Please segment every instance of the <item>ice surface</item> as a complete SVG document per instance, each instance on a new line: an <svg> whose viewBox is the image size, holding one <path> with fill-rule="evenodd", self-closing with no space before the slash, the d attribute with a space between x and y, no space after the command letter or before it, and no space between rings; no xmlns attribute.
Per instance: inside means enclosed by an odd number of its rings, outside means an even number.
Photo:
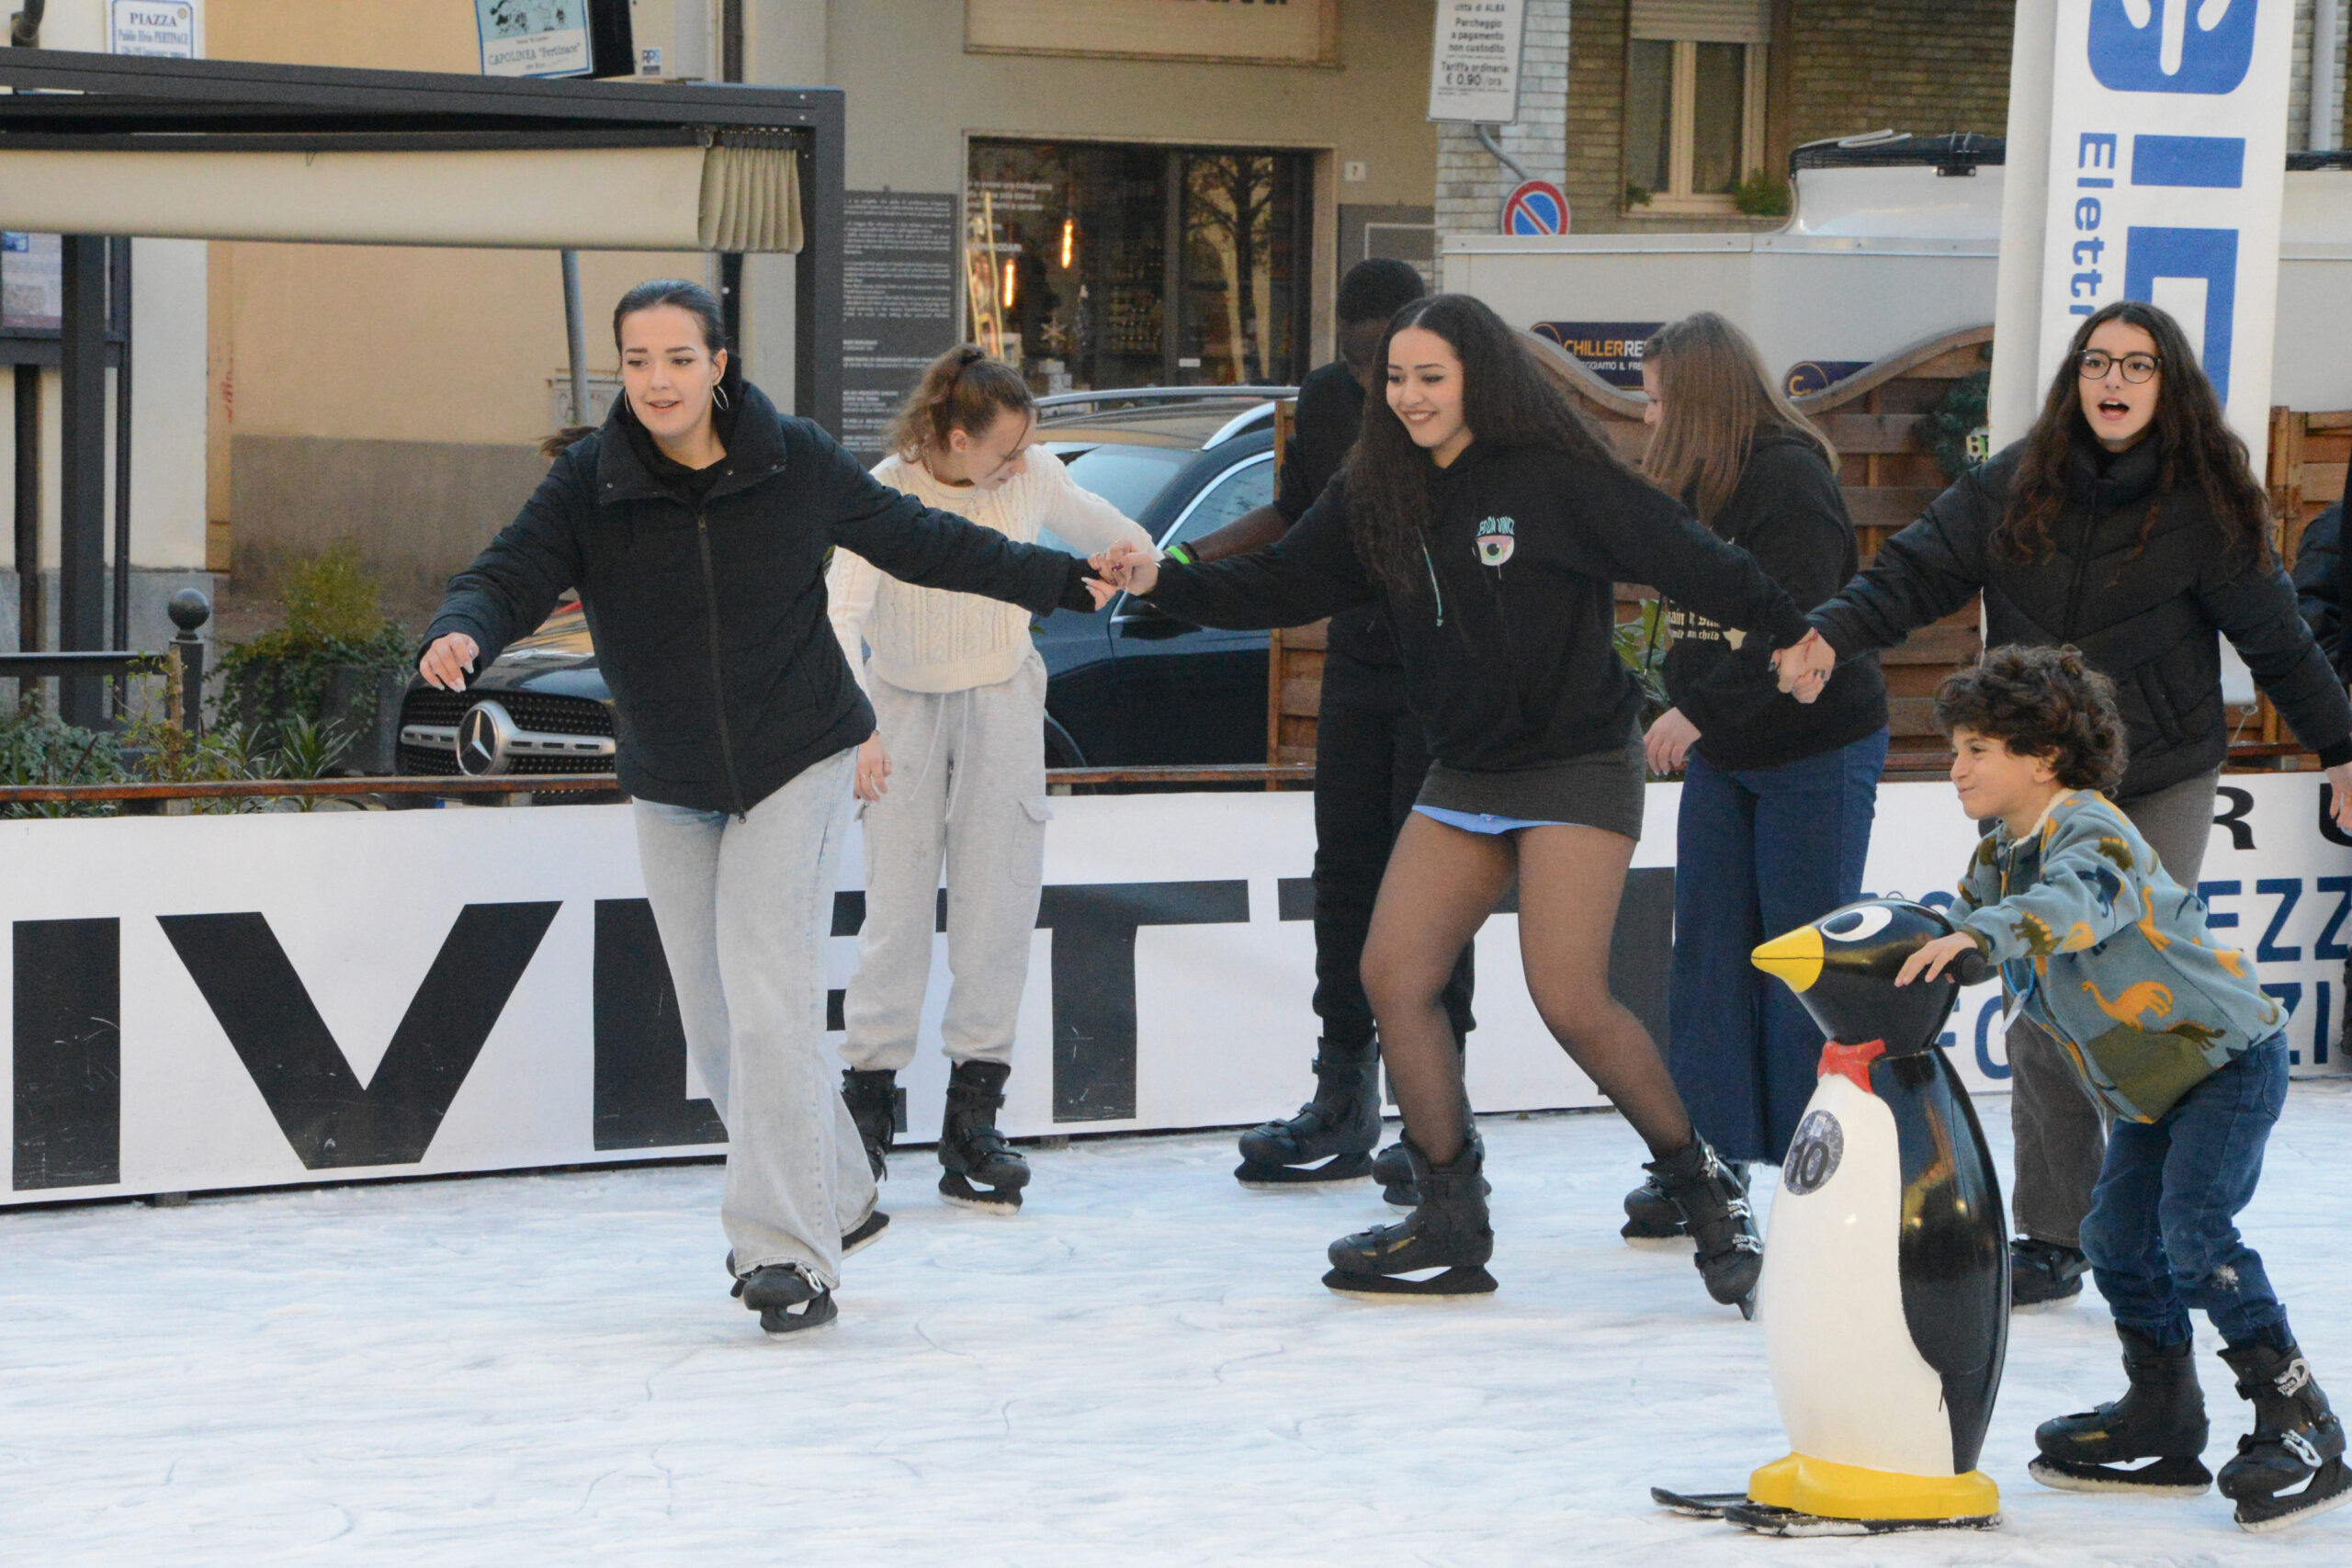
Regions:
<svg viewBox="0 0 2352 1568"><path fill-rule="evenodd" d="M1646 1487L1729 1488L1783 1448L1764 1369L1762 1329L1706 1301L1686 1254L1628 1249L1614 1235L1639 1150L1612 1115L1489 1120L1501 1293L1473 1304L1373 1304L1334 1298L1317 1283L1329 1239L1387 1213L1369 1184L1266 1195L1236 1185L1229 1135L1110 1141L1037 1154L1027 1210L1006 1220L942 1205L928 1154L904 1151L884 1192L895 1225L848 1266L838 1325L773 1342L725 1292L713 1166L360 1187L200 1201L180 1211L119 1205L0 1213L0 1561L17 1563L995 1563L1047 1564L2340 1563L2352 1559L2352 1509L2263 1539L2237 1531L2223 1502L2064 1496L2025 1477L2034 1423L2120 1392L2115 1343L2098 1303L2018 1319L1985 1465L2003 1488L2008 1527L1990 1534L1776 1541L1661 1514ZM2248 1224L2326 1384L2352 1394L2338 1187L2352 1160L2352 1084L2297 1082ZM2199 1345L2219 1465L2244 1422L2209 1338ZM2006 1103L1984 1105L2007 1165Z"/></svg>

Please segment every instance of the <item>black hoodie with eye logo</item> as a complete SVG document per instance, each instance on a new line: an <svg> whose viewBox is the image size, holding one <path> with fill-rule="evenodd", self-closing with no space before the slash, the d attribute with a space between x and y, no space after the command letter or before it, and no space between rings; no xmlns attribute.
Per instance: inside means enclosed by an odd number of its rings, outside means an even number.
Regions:
<svg viewBox="0 0 2352 1568"><path fill-rule="evenodd" d="M1409 595L1383 589L1361 561L1350 538L1343 472L1282 540L1260 551L1200 567L1163 563L1151 600L1173 615L1203 625L1238 628L1299 625L1374 599L1384 602L1406 669L1408 699L1440 762L1465 771L1530 768L1628 744L1642 703L1638 686L1614 650L1615 581L1648 582L1721 624L1755 633L1766 649L1799 641L1807 628L1797 605L1741 550L1702 529L1679 504L1616 464L1541 446L1502 447L1475 442L1447 468L1427 465L1432 514L1423 537L1426 580Z"/></svg>

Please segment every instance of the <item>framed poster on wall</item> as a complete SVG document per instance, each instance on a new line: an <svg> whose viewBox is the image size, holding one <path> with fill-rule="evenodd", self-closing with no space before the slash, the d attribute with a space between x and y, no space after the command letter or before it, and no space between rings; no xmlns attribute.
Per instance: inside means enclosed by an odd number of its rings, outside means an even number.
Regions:
<svg viewBox="0 0 2352 1568"><path fill-rule="evenodd" d="M1329 67L1338 67L1338 0L1258 0L1245 5L1227 0L966 0L967 51Z"/></svg>

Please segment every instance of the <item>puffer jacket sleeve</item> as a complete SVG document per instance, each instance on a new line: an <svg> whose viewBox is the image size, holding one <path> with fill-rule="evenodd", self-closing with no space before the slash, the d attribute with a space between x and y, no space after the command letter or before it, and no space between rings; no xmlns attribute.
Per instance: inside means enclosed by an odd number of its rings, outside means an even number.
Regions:
<svg viewBox="0 0 2352 1568"><path fill-rule="evenodd" d="M880 483L822 433L810 428L806 434L813 447L794 457L818 469L812 479L829 491L833 539L889 575L912 585L969 592L1016 604L1042 616L1066 603L1091 606L1079 585L1085 562L1060 551L1014 542L1002 534L949 513L926 507L916 498Z"/></svg>
<svg viewBox="0 0 2352 1568"><path fill-rule="evenodd" d="M2205 615L2229 638L2298 739L2329 768L2352 761L2352 701L2301 615L2293 586L2266 543L2259 558L2249 562L2238 552L2216 550L2207 574L2193 591Z"/></svg>
<svg viewBox="0 0 2352 1568"><path fill-rule="evenodd" d="M1987 469L2004 462L1996 457L1995 463L1969 471L1931 502L1918 519L1883 544L1873 561L1832 598L1814 609L1808 619L1840 656L1896 647L1913 631L1957 611L1985 584L1987 540L2006 501L1988 479Z"/></svg>
<svg viewBox="0 0 2352 1568"><path fill-rule="evenodd" d="M2342 503L2337 502L2316 516L2301 534L2290 579L2296 588L2301 612L2315 640L2343 677L2347 666L2342 637L2341 546Z"/></svg>
<svg viewBox="0 0 2352 1568"><path fill-rule="evenodd" d="M516 517L472 563L450 581L441 607L424 633L420 649L453 631L469 636L480 649L474 669L485 671L509 642L537 628L565 592L577 585L580 570L579 536L595 504L591 479L593 444L582 442L560 456Z"/></svg>

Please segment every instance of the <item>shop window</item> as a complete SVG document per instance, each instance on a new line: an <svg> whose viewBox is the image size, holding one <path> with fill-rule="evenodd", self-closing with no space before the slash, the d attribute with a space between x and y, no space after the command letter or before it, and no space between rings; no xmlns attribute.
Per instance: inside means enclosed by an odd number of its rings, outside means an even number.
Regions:
<svg viewBox="0 0 2352 1568"><path fill-rule="evenodd" d="M1631 14L1625 99L1626 198L1631 211L1705 212L1734 210L1733 193L1748 173L1761 165L1769 10L1755 0L1635 0Z"/></svg>
<svg viewBox="0 0 2352 1568"><path fill-rule="evenodd" d="M1186 149L1073 142L975 141L970 147L966 198L965 304L970 336L1015 362L1044 392L1156 385L1295 384L1306 369L1312 186L1309 155L1286 152Z"/></svg>

